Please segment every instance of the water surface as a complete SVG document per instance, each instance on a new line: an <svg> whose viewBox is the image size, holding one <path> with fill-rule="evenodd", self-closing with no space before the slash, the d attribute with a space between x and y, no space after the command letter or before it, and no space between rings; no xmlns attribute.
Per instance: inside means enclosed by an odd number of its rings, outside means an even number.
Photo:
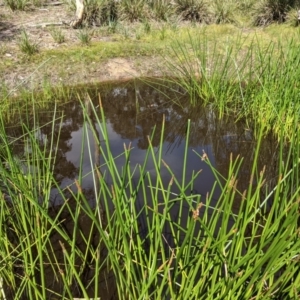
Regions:
<svg viewBox="0 0 300 300"><path fill-rule="evenodd" d="M105 114L105 124L108 133L111 153L116 157L117 166L121 170L124 164L124 156L120 156L124 151L124 145L129 145L133 148L131 152L130 165L133 171L136 165L143 163L149 143L149 136L152 136L152 145L157 153L159 150L163 119L165 122L165 128L162 148L163 160L171 169L179 182L183 181L183 161L187 139L187 125L190 121L190 130L188 145L185 182L190 181L195 171L202 170L188 193L198 194L204 203L207 195L211 195L215 203L221 195L221 188L216 183L216 179L211 169L201 157L205 153L213 166L220 174L219 178L228 177L230 158L243 157L243 163L238 174L238 188L242 191L248 188L252 165L253 155L257 144L250 125L230 117L219 118L211 103L207 108L190 106L188 97L180 88L173 85L167 86L161 82L135 80L126 82L108 83L97 86L80 88L77 95L70 99L67 104L59 107L56 113L57 122L52 127L53 111L40 111L36 117L27 119L27 126L29 130L35 129L35 136L42 147L50 147L49 141L53 135L57 145L57 153L54 165L54 174L61 187L65 188L69 187L76 191L74 180L78 178L80 170L84 175L82 187L91 205L95 205L95 199L93 175L93 168L98 165L103 175L108 170L104 164L103 155L94 141L93 132L97 133L99 140L104 144L104 140L96 118L101 119L99 105L99 94ZM258 165L258 170L262 169L266 164L267 168L266 174L267 182L275 178L273 167L277 160L275 140L267 137L262 143ZM15 156L22 157L31 150L26 141L13 144ZM55 206L59 206L64 201L59 192L53 187L50 201ZM22 135L23 130L20 125L14 126L9 125L6 130L11 137L17 137ZM166 167L162 166L160 174L166 187L172 178ZM154 180L156 175L153 162L149 160L146 168ZM90 111L91 123L84 117L83 110ZM173 217L176 221L178 212L175 204L172 211ZM138 194L136 205L144 205ZM179 193L174 184L171 189L173 194ZM190 213L190 209L186 206L185 217ZM111 179L107 175L106 179L109 183ZM94 106L96 114L92 114ZM138 180L138 173L134 179ZM89 98L93 104L89 104ZM237 201L236 207L240 206ZM170 238L169 244L173 243Z"/></svg>

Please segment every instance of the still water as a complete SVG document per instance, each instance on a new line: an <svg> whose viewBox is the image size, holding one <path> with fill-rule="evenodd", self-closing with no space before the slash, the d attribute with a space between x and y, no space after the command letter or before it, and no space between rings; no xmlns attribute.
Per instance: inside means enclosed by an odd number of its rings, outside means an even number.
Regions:
<svg viewBox="0 0 300 300"><path fill-rule="evenodd" d="M222 176L227 177L228 173L230 154L235 159L238 155L244 159L239 175L239 187L241 191L247 188L256 144L251 128L243 122L235 122L233 118L227 118L219 119L217 113L213 110L213 106L204 107L192 107L187 96L177 87L146 81L136 80L119 83L109 83L90 89L86 87L82 90L79 98L84 101L87 92L99 114L99 94L105 114L111 152L116 157L124 152L124 144L133 148L130 160L132 168L143 163L148 145L148 137L153 134L152 143L153 147L158 150L161 133L161 125L164 117L165 121L164 141L162 152L164 161L169 165L178 180L182 180L183 159L186 142L187 123L189 119L191 123L188 147L186 182L190 180L193 173L202 170L195 182L191 192L204 196L211 191L216 179L207 163L201 160L201 156L205 152L214 168L218 170ZM87 141L93 141L93 126L87 124L83 117L82 106L77 99L72 99L61 109L63 116L58 150L59 156L56 163L55 172L63 187L71 185L77 177L80 168L85 175L82 185L85 190L93 190L92 168L95 163L102 164L101 157L95 159L95 144ZM276 158L276 142L271 139L265 139L261 148L259 162L260 166L271 166ZM166 168L161 168L161 175L166 184L172 178ZM46 137L51 133L51 126L41 126L41 136ZM55 204L60 204L59 196L53 189L52 200ZM150 160L146 168L151 174L155 175L154 167ZM125 160L121 157L115 160L121 170ZM221 193L218 185L214 191L213 198L217 199ZM101 141L102 138L96 120L94 125ZM46 114L41 114L41 120L47 121ZM105 172L105 167L100 171ZM82 154L82 142L84 150ZM270 179L274 175L270 174Z"/></svg>
<svg viewBox="0 0 300 300"><path fill-rule="evenodd" d="M148 137L153 134L152 145L157 151L159 145L163 118L165 118L164 142L162 151L164 160L170 167L178 180L182 180L182 169L188 119L191 123L188 147L186 182L190 179L194 171L203 170L194 183L191 193L197 193L204 196L211 191L216 179L207 164L199 157L205 152L214 168L227 179L228 174L230 154L235 159L238 155L244 159L238 176L239 188L242 192L247 188L252 164L252 160L256 145L250 125L240 121L236 122L234 118L228 117L219 118L212 105L205 107L194 107L189 104L188 96L183 93L179 87L143 80L135 80L126 82L108 83L91 87L82 87L77 90L65 105L58 107L56 113L57 121L53 130L52 125L53 111L40 111L34 120L28 120L28 130L36 129L36 137L43 146L53 136L58 139L56 159L54 171L56 178L63 188L73 184L78 175L80 170L86 175L83 181L83 188L87 190L93 189L93 182L91 173L95 160L95 149L93 141L92 126L98 132L100 141L102 138L96 120L91 124L84 120L83 107L79 99L84 103L87 92L93 103L99 116L99 93L105 114L111 152L116 157L124 152L124 144L133 148L130 159L132 168L143 162L148 145ZM261 146L258 170L267 165L266 175L270 181L273 177L271 166L277 161L276 142L270 138L266 138ZM7 131L11 137L23 135L22 127L15 126L8 126ZM23 143L15 143L13 152L22 157L25 151L29 151ZM61 203L60 195L54 189L50 201L57 206ZM170 175L166 168L162 168L161 174L166 183L170 181ZM216 186L213 198L218 199L221 190ZM146 169L154 175L154 168L150 161ZM120 157L116 161L120 169L125 161ZM99 156L97 164L101 165L103 162ZM106 171L104 166L101 171Z"/></svg>
<svg viewBox="0 0 300 300"><path fill-rule="evenodd" d="M230 156L234 159L238 156L244 158L238 177L238 188L242 191L246 189L249 184L253 155L257 144L250 126L242 121L237 122L232 118L227 117L219 118L212 105L205 107L194 107L189 104L188 96L177 86L146 80L135 80L125 82L109 83L91 87L80 87L64 106L59 106L56 113L57 121L53 127L51 123L53 116L53 111L40 111L34 120L29 120L27 125L30 131L37 127L36 138L44 147L54 137L57 152L54 167L55 178L62 188L69 188L76 190L74 180L78 178L81 171L84 176L82 187L91 205L94 206L94 194L93 169L95 165L99 165L102 173L107 170L100 153L93 142L93 132L96 132L101 143L103 142L96 116L100 118L99 99L99 94L105 114L105 124L108 134L111 152L116 159L117 167L121 170L124 163L124 156L120 156L124 151L124 145L129 145L133 148L131 152L130 163L131 168L143 163L149 143L148 137L152 135L152 143L154 150L158 152L161 138L161 123L165 120L164 138L162 148L162 158L171 169L179 182L183 181L183 161L186 143L188 142L185 182L189 181L195 172L202 170L189 192L202 196L201 201L205 202L206 195L210 193L214 202L220 198L221 188L216 184L216 179L211 169L201 157L205 152L213 167L220 173L219 177L228 177ZM261 146L258 169L268 166L266 172L266 183L274 178L272 167L276 161L276 142L270 138L266 138ZM91 99L96 113L89 123L84 117L83 109L92 109L86 98ZM54 187L50 198L52 206L59 206L63 201L58 191ZM30 150L24 143L14 145L14 153L20 157ZM160 173L166 187L172 177L166 168L162 167ZM17 126L9 126L7 130L10 136L20 136L21 128ZM150 159L146 168L154 179L156 172L153 163ZM190 119L190 134L187 142L187 124ZM175 194L179 192L175 187L171 190ZM176 219L176 206L173 213ZM105 180L110 181L109 175ZM187 207L186 214L190 213Z"/></svg>

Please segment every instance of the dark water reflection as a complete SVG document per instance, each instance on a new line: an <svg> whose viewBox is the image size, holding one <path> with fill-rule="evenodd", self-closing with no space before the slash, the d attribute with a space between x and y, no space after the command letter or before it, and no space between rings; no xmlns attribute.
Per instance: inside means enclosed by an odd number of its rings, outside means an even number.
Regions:
<svg viewBox="0 0 300 300"><path fill-rule="evenodd" d="M207 165L195 152L202 154L204 150L212 164L223 176L227 177L229 166L230 153L234 158L239 155L245 159L238 177L238 187L242 191L248 188L253 157L256 145L251 128L242 122L236 122L231 118L219 119L212 106L207 108L190 106L187 98L177 86L169 87L155 83L150 84L143 81L129 81L124 83L107 84L91 88L86 87L78 92L84 100L87 91L90 96L96 108L99 104L98 92L100 94L106 117L106 123L112 152L115 157L124 152L124 144L132 146L131 163L132 167L143 162L148 144L148 136L152 134L154 127L156 127L152 142L157 151L160 141L162 120L165 116L165 129L163 149L163 159L170 166L178 180L182 179L183 160L188 119L191 123L187 163L187 176L186 181L190 180L194 171L203 170L195 181L191 192L200 194L204 202L206 194L211 192L212 188L216 181L212 172ZM42 145L51 139L52 133L58 140L58 146L55 164L55 177L63 188L72 185L77 177L81 168L84 174L91 174L84 177L82 185L92 206L94 197L94 186L91 172L92 166L95 162L94 154L96 150L93 143L89 145L84 134L85 123L82 107L76 96L60 109L57 115L63 115L62 123L58 120L53 131L51 123L53 112L43 112L39 113L35 122L41 126L36 135ZM274 172L277 159L276 152L276 142L270 138L266 138L262 144L259 159L258 170L267 165L266 173L267 183L276 177ZM60 205L62 200L58 192L54 188L50 199L54 205ZM12 136L20 136L22 132L21 127L8 127L8 134ZM23 143L14 145L14 151L16 155L22 156L26 150ZM161 175L167 185L171 177L166 168L162 168ZM153 164L149 161L147 168L151 175L156 176ZM212 196L216 201L220 195L220 188L216 187ZM119 157L116 161L119 167L123 166L124 160ZM29 130L34 127L34 120L28 120ZM88 131L89 141L93 140L91 127ZM83 140L85 145L82 161L81 156ZM93 158L93 164L91 164L89 152ZM178 193L175 187L171 192ZM176 216L176 207L173 212ZM101 171L105 171L104 166Z"/></svg>
<svg viewBox="0 0 300 300"><path fill-rule="evenodd" d="M191 120L187 166L187 180L191 177L192 171L204 170L195 182L194 191L202 195L210 192L215 179L209 167L193 151L202 155L204 150L213 165L223 176L227 177L229 165L230 153L234 158L240 155L244 160L239 176L239 187L241 191L248 187L253 156L256 145L251 128L242 122L235 122L233 118L226 118L219 120L217 114L212 107L191 107L188 102L188 98L181 92L179 87L167 87L162 85L140 81L131 81L121 83L107 84L91 89L85 88L79 92L83 99L86 92L88 92L95 106L99 105L98 93L101 94L102 104L104 108L111 149L114 156L121 154L124 150L124 143L133 147L131 158L132 166L143 162L148 144L148 137L157 126L151 143L155 147L159 146L163 116L165 116L165 129L163 149L163 158L172 169L179 180L182 176L183 156L186 139L187 121ZM59 137L55 169L56 178L64 187L73 183L78 174L80 166L82 143L85 138L85 145L82 164L83 174L91 173L91 165L87 141L84 135L84 120L82 106L76 97L59 109L63 116L63 122L57 121L53 132L51 121L53 117L53 112L40 112L36 121L41 127L36 135L42 144L51 139L51 135ZM272 167L276 161L276 141L270 138L266 138L261 147L258 170L267 165L267 179L273 179ZM83 182L83 187L88 190L93 187L92 176L86 176ZM21 127L8 128L8 134L12 136L20 136L22 131ZM15 153L22 156L24 152L24 144L14 145ZM162 176L166 181L170 180L170 176L166 169L162 169ZM60 198L53 192L53 202L59 204ZM148 170L154 174L153 166L149 165ZM218 198L219 190L215 190L214 198ZM93 143L91 143L91 154L95 151ZM92 140L92 131L89 129L89 139ZM120 158L119 166L124 163ZM30 130L34 125L28 124Z"/></svg>

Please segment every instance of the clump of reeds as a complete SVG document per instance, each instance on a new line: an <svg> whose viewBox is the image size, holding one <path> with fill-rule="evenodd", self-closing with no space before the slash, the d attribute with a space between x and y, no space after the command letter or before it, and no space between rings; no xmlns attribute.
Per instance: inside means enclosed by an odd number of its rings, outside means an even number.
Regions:
<svg viewBox="0 0 300 300"><path fill-rule="evenodd" d="M187 124L186 144L183 159L182 176L176 177L167 161L162 161L162 147L164 139L164 124L163 120L159 147L153 148L151 138L142 165L131 166L132 147L124 144L124 152L118 156L124 158L121 169L116 163L116 158L112 153L101 100L97 109L88 98L82 106L84 120L81 162L86 148L93 168L92 175L94 185L90 191L86 191L81 187L85 174L81 165L75 183L63 189L60 185L61 177L56 174L56 167L61 168L61 160L57 162L59 137L62 129L60 115L54 110L52 122L40 124L38 115L22 118L22 125L17 131L15 141L2 121L0 125L1 152L0 177L0 209L0 250L1 256L0 273L3 297L9 299L47 299L54 294L58 298L71 299L75 297L94 298L102 297L104 292L101 282L105 282L105 288L116 290L119 298L140 299L189 299L226 298L235 299L272 298L283 299L299 297L300 276L298 270L298 262L300 245L299 232L299 138L297 129L287 146L280 138L278 158L277 180L273 186L266 187L264 168L259 169L258 160L264 127L256 125L257 143L249 155L253 155L253 164L249 171L249 187L244 191L240 191L238 185L240 173L242 158L230 159L227 176L223 177L212 165L207 153L195 154L209 165L215 174L216 183L221 189L220 198L212 199L213 191L205 197L190 193L196 177L201 176L198 170L192 172L191 180L187 180L188 171L186 166L190 129L190 123ZM54 187L60 197L60 206L53 206L50 195ZM164 183L161 173L164 168L169 175L168 184ZM147 168L149 161L154 166L155 176L151 175ZM23 145L22 151L17 151L17 145ZM299 128L295 121L294 129ZM174 210L178 212L175 219Z"/></svg>
<svg viewBox="0 0 300 300"><path fill-rule="evenodd" d="M173 74L177 77L176 81L190 94L192 104L197 105L211 105L219 111L220 116L231 115L237 118L244 118L266 124L266 130L279 133L284 127L286 139L293 135L293 127L294 121L297 116L294 112L300 109L297 97L300 88L294 81L300 75L298 49L297 43L292 40L287 44L280 42L271 42L266 46L262 46L258 40L254 39L250 45L244 48L242 39L237 38L235 42L225 45L217 40L209 41L204 32L196 36L191 36L185 41L175 41L171 49L170 57L167 61Z"/></svg>

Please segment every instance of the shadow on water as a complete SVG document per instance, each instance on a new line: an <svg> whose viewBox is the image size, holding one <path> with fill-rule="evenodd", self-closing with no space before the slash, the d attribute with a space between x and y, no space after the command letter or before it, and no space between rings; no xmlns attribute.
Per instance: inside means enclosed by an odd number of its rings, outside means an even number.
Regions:
<svg viewBox="0 0 300 300"><path fill-rule="evenodd" d="M99 92L106 117L106 122L112 154L116 157L124 151L124 144L133 146L130 163L134 166L143 162L148 144L148 138L155 128L152 141L153 148L157 150L160 145L161 127L163 117L165 117L165 128L163 148L163 159L170 167L178 179L182 179L183 158L186 139L187 123L189 119L191 125L187 163L186 181L191 179L194 171L202 170L189 193L200 195L202 203L213 190L212 200L217 201L221 192L220 186L213 189L216 179L208 166L195 152L201 155L205 152L214 167L226 178L229 171L229 160L231 153L233 158L239 156L243 157L243 162L238 179L238 188L242 191L248 188L249 183L253 157L256 144L251 128L241 121L236 122L231 118L226 118L219 120L212 107L190 107L188 98L178 87L161 85L155 82L149 83L139 80L119 83L111 83L91 88L87 87L78 90L78 94L83 101L88 93L95 107L99 107ZM74 181L79 175L79 169L86 175L82 181L82 188L91 206L95 206L95 198L92 171L92 165L100 166L101 173L105 173L106 167L101 165L101 156L95 144L89 145L85 142L86 147L81 160L82 142L86 138L84 134L85 120L82 107L76 96L61 108L63 119L61 124L59 119L55 125L54 135L59 132L57 144L57 153L54 165L54 176L61 187L75 189ZM266 179L270 184L275 178L274 172L277 158L276 153L276 141L267 137L262 143L258 165L261 169L266 166ZM34 124L40 124L35 138L40 140L41 147L46 145L46 141L50 139L53 132L52 122L53 112L45 111L38 114L34 120L27 120L29 130L34 129ZM108 271L100 277L101 299L116 299L114 281ZM54 215L60 211L64 200L54 187L51 197L51 210ZM46 271L50 289L59 293L63 282L57 281L55 272L50 268ZM66 232L72 232L72 220L68 211L62 211L58 219L64 227ZM62 237L53 235L51 242L57 261L63 260L59 241ZM13 151L16 156L23 157L27 146L19 141L14 144ZM22 126L7 126L7 134L13 137L22 136ZM91 228L90 220L82 214L79 223L84 234L89 235L87 229ZM88 283L95 271L86 264L86 269L83 273ZM172 179L170 175L165 168L160 172L165 185ZM88 133L92 139L92 131L99 133L99 128L92 116L92 126ZM96 248L100 240L99 235L95 232L92 238L91 246ZM154 165L149 161L147 168L151 176L155 177ZM76 240L76 245L82 248L85 244L82 240L87 237L79 236ZM141 217L141 235L147 236L147 229ZM176 222L179 212L175 204L172 210L172 216ZM172 236L165 227L168 245L172 245ZM123 158L116 158L117 166L122 167L124 163ZM77 257L80 268L85 262ZM186 207L185 216L191 213L190 208ZM100 255L107 256L104 246ZM174 188L171 192L178 195L179 191ZM93 162L91 163L89 153L93 153ZM239 203L238 199L235 204L238 211ZM76 296L76 286L73 286L74 294ZM137 205L144 205L138 199ZM107 177L108 183L111 178Z"/></svg>

